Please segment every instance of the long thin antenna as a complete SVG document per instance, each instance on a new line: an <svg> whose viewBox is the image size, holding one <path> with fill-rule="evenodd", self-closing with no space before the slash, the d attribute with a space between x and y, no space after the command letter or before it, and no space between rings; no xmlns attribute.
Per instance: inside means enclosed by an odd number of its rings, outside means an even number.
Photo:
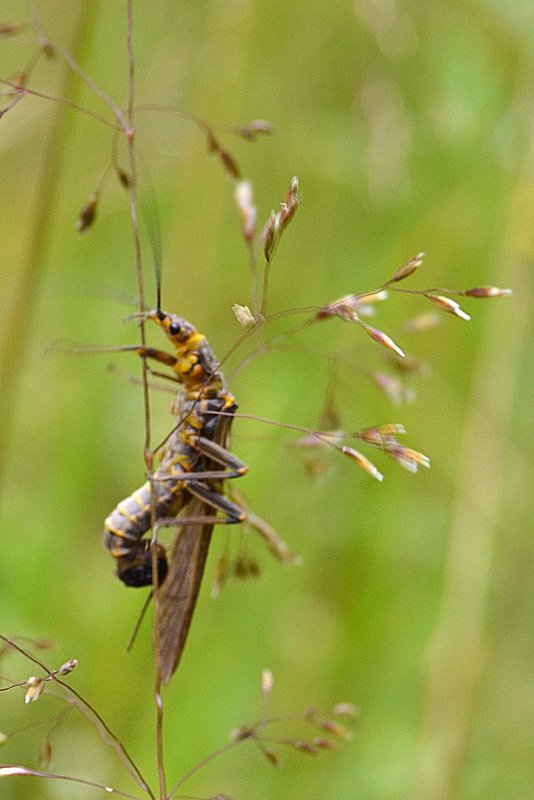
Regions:
<svg viewBox="0 0 534 800"><path fill-rule="evenodd" d="M126 648L126 652L130 653L136 640L142 622L145 616L147 610L152 599L153 594L152 590L147 596L140 611L129 639Z"/></svg>
<svg viewBox="0 0 534 800"><path fill-rule="evenodd" d="M162 246L161 223L157 200L148 168L144 163L143 168L144 178L143 182L145 187L143 201L141 204L141 214L149 243L154 267L154 274L156 286L156 310L161 311L162 254Z"/></svg>
<svg viewBox="0 0 534 800"><path fill-rule="evenodd" d="M151 186L150 191L150 198L148 204L142 204L141 211L147 234L150 244L154 268L154 274L156 286L156 307L157 311L161 311L161 292L162 270L162 243L160 218L156 198Z"/></svg>

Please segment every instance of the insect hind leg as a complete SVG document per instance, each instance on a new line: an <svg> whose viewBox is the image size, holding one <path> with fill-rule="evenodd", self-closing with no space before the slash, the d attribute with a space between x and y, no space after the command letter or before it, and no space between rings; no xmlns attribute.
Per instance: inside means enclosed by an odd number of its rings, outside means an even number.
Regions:
<svg viewBox="0 0 534 800"><path fill-rule="evenodd" d="M222 512L226 516L221 518L221 521L228 519L228 525L233 522L238 523L245 521L247 513L244 509L223 495L198 481L191 481L187 486L188 491L196 497L203 501L212 508Z"/></svg>
<svg viewBox="0 0 534 800"><path fill-rule="evenodd" d="M232 477L239 477L246 474L248 470L248 465L224 447L219 444L204 437L199 436L194 444L195 449L226 469L225 474L227 478Z"/></svg>

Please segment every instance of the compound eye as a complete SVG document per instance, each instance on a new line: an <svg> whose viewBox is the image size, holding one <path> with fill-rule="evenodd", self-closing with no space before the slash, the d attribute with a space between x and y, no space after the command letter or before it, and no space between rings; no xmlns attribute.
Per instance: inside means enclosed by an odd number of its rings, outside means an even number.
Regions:
<svg viewBox="0 0 534 800"><path fill-rule="evenodd" d="M173 335L177 335L181 332L181 328L180 324L176 322L172 322L169 327L169 332Z"/></svg>

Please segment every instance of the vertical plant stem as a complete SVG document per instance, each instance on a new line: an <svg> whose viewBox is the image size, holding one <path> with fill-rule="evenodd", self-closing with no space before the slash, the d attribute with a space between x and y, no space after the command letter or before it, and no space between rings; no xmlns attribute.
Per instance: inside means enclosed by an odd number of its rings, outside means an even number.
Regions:
<svg viewBox="0 0 534 800"><path fill-rule="evenodd" d="M42 269L53 225L53 217L61 183L63 157L74 120L73 115L65 114L61 105L57 104L51 112L50 128L42 154L41 166L34 179L35 193L32 205L32 215L25 219L25 226L28 231L26 242L26 251L17 264L18 286L8 317L5 344L0 355L0 383L2 387L4 423L0 428L0 493L4 482L6 466L10 463L8 454L13 426L12 421L16 415L18 392L32 326L33 312L41 289ZM84 53L89 49L92 30L100 5L99 0L88 0L81 4L71 43L71 49L79 60L83 60ZM76 90L77 78L69 68L65 74L59 93L73 98Z"/></svg>
<svg viewBox="0 0 534 800"><path fill-rule="evenodd" d="M128 96L127 115L129 130L127 137L131 181L130 188L130 212L134 245L139 311L143 312L145 308L143 273L138 221L137 175L135 153L134 103L135 95L135 61L133 45L133 0L126 0L127 29L128 79ZM164 800L166 796L166 783L164 759L163 732L164 710L161 692L160 643L160 628L159 623L160 611L157 563L157 555L154 547L152 560L153 572L155 579L153 588L154 610L154 624L153 628L155 673L154 680L154 695L156 711L156 757L160 797ZM144 404L145 436L144 453L148 474L152 476L154 459L151 449L150 404L146 359L142 359L142 379ZM156 501L153 483L151 483L152 500L151 505L152 529L155 530L155 515ZM141 317L140 335L142 346L146 344L144 321Z"/></svg>
<svg viewBox="0 0 534 800"><path fill-rule="evenodd" d="M468 410L460 442L456 478L456 491L439 617L430 642L422 723L416 759L417 785L412 797L416 800L452 800L459 796L459 787L468 749L475 693L479 676L485 665L485 620L490 587L494 545L506 485L507 431L513 400L513 391L520 364L524 339L521 332L528 326L529 312L525 299L518 294L510 301L514 303L514 330L510 331L510 322L496 305L491 306L480 345ZM516 259L503 252L497 283L522 285L529 280L526 273L522 276ZM517 214L512 212L510 225L516 225ZM513 274L504 266L514 264Z"/></svg>

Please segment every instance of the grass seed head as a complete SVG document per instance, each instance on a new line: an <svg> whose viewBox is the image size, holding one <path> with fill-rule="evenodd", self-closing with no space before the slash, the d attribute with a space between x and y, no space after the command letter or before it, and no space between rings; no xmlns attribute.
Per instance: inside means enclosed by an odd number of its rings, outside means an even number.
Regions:
<svg viewBox="0 0 534 800"><path fill-rule="evenodd" d="M23 23L5 23L0 26L0 37L9 38L18 35L26 30L27 25Z"/></svg>
<svg viewBox="0 0 534 800"><path fill-rule="evenodd" d="M31 676L26 682L27 689L25 695L24 700L26 704L37 701L43 693L45 685L45 681L41 677Z"/></svg>
<svg viewBox="0 0 534 800"><path fill-rule="evenodd" d="M77 667L78 663L78 659L70 659L59 667L58 674L62 676L65 676L69 674Z"/></svg>
<svg viewBox="0 0 534 800"><path fill-rule="evenodd" d="M346 716L355 717L359 715L360 711L358 707L354 704L350 702L341 702L336 704L332 710L332 714L335 716Z"/></svg>
<svg viewBox="0 0 534 800"><path fill-rule="evenodd" d="M490 298L508 296L512 295L513 293L512 289L506 288L501 288L490 285L484 285L482 286L474 287L464 291L462 294L469 297L476 298Z"/></svg>
<svg viewBox="0 0 534 800"><path fill-rule="evenodd" d="M119 181L124 188L128 190L131 186L131 178L130 174L119 166L115 166L115 171Z"/></svg>
<svg viewBox="0 0 534 800"><path fill-rule="evenodd" d="M85 233L94 223L96 216L99 198L97 194L93 194L89 198L81 210L75 224L76 230L81 234Z"/></svg>
<svg viewBox="0 0 534 800"><path fill-rule="evenodd" d="M420 252L412 258L405 264L396 271L388 283L393 283L401 281L413 274L422 264L425 255L424 252Z"/></svg>
<svg viewBox="0 0 534 800"><path fill-rule="evenodd" d="M245 180L241 180L236 183L234 195L235 202L241 218L243 234L246 241L250 243L254 238L256 226L257 210L253 202L252 185L250 181Z"/></svg>
<svg viewBox="0 0 534 800"><path fill-rule="evenodd" d="M337 738L346 741L353 739L353 732L345 726L334 720L315 718L313 722L315 726L331 734Z"/></svg>
<svg viewBox="0 0 534 800"><path fill-rule="evenodd" d="M359 322L360 302L358 296L353 294L349 294L330 303L321 308L317 313L315 317L317 321L325 319L332 316L337 316L347 322Z"/></svg>
<svg viewBox="0 0 534 800"><path fill-rule="evenodd" d="M385 424L364 429L359 432L359 438L369 444L380 447L383 446L384 442L398 435L404 435L406 431L405 427L399 423L389 423Z"/></svg>
<svg viewBox="0 0 534 800"><path fill-rule="evenodd" d="M322 737L315 737L310 741L317 749L332 750L336 749L336 743L329 739Z"/></svg>
<svg viewBox="0 0 534 800"><path fill-rule="evenodd" d="M242 741L256 737L255 729L249 726L243 725L233 730L230 737L232 742Z"/></svg>
<svg viewBox="0 0 534 800"><path fill-rule="evenodd" d="M271 693L273 686L274 679L273 678L273 672L269 669L263 669L261 675L261 688L263 695L267 696Z"/></svg>
<svg viewBox="0 0 534 800"><path fill-rule="evenodd" d="M318 755L320 749L310 741L302 740L295 740L291 742L291 746L295 749L301 752L311 755Z"/></svg>
<svg viewBox="0 0 534 800"><path fill-rule="evenodd" d="M262 744L260 748L262 753L273 766L280 768L283 766L281 760L273 750L269 747L263 744Z"/></svg>
<svg viewBox="0 0 534 800"><path fill-rule="evenodd" d="M236 318L240 325L246 328L254 326L255 322L255 319L253 314L249 307L238 304L233 304L232 309Z"/></svg>
<svg viewBox="0 0 534 800"><path fill-rule="evenodd" d="M443 310L467 321L471 319L470 315L465 312L456 301L448 297L442 295L426 294L425 296L438 306Z"/></svg>
<svg viewBox="0 0 534 800"><path fill-rule="evenodd" d="M250 141L254 141L258 135L269 135L274 133L274 126L268 120L258 119L250 122L235 129L236 133L241 136L241 137Z"/></svg>
<svg viewBox="0 0 534 800"><path fill-rule="evenodd" d="M393 341L394 340L382 331L367 324L360 322L361 326L371 338L387 349L392 351L404 359L406 353Z"/></svg>
<svg viewBox="0 0 534 800"><path fill-rule="evenodd" d="M48 769L52 760L52 744L50 738L46 737L43 741L40 748L39 755L39 764L42 769Z"/></svg>
<svg viewBox="0 0 534 800"><path fill-rule="evenodd" d="M216 565L212 588L211 591L211 596L215 598L219 597L227 581L229 573L229 562L227 556L223 553L219 558Z"/></svg>
<svg viewBox="0 0 534 800"><path fill-rule="evenodd" d="M350 458L352 460L356 462L358 466L378 481L383 481L384 476L371 461L358 451L352 448L343 445L342 450L343 454Z"/></svg>
<svg viewBox="0 0 534 800"><path fill-rule="evenodd" d="M272 209L269 216L269 217L263 229L261 238L262 242L264 255L267 262L269 263L274 253L279 233L279 217Z"/></svg>
<svg viewBox="0 0 534 800"><path fill-rule="evenodd" d="M384 450L392 457L405 469L413 473L417 472L420 466L430 469L430 460L426 455L415 450L404 446L397 442L393 442L385 445Z"/></svg>

